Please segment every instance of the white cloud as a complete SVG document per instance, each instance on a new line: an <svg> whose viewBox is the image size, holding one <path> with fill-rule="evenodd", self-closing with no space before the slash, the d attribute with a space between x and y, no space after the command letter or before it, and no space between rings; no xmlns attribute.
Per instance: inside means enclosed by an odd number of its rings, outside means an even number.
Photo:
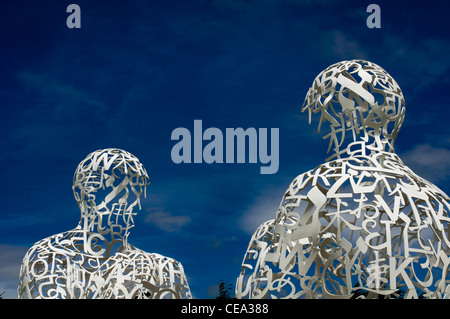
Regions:
<svg viewBox="0 0 450 319"><path fill-rule="evenodd" d="M19 281L19 275L21 263L24 256L27 250L27 248L19 246L10 245L6 245L0 244L0 294L4 292L3 298L8 299L13 299L17 298L17 289Z"/></svg>
<svg viewBox="0 0 450 319"><path fill-rule="evenodd" d="M324 38L327 45L332 51L335 55L343 59L364 58L367 56L363 50L361 45L358 42L351 38L341 31L337 30L334 30L329 33L325 33L325 37Z"/></svg>
<svg viewBox="0 0 450 319"><path fill-rule="evenodd" d="M400 155L405 164L409 167L416 173L422 177L433 182L440 182L450 177L450 150L443 148L435 147L428 144L420 144L413 149Z"/></svg>
<svg viewBox="0 0 450 319"><path fill-rule="evenodd" d="M105 111L107 107L103 103L87 94L81 90L73 86L61 83L53 78L40 74L35 74L27 72L21 72L16 77L28 88L36 89L44 95L47 102L52 105L52 108L55 116L60 119L66 119L75 116L84 116L87 112L91 117L97 113L93 111ZM48 101L48 96L57 99L58 103L55 105ZM75 104L77 108L74 107Z"/></svg>
<svg viewBox="0 0 450 319"><path fill-rule="evenodd" d="M436 83L448 81L446 75L450 67L450 61L444 53L450 51L450 42L447 38L436 37L424 39L421 41L409 41L400 36L393 35L389 35L383 38L383 43L379 46L382 54L384 50L384 55L389 64L400 66L403 71L404 76L399 75L396 79L400 85L407 84L417 89L423 90Z"/></svg>
<svg viewBox="0 0 450 319"><path fill-rule="evenodd" d="M256 197L254 201L243 214L243 215L239 222L239 226L244 230L252 234L257 228L260 225L266 221L275 218L276 213L288 184L285 188L279 189L272 188L262 191L260 195Z"/></svg>
<svg viewBox="0 0 450 319"><path fill-rule="evenodd" d="M145 216L145 222L152 224L161 229L167 232L176 232L180 230L184 226L188 224L192 219L188 216L175 216L168 212L153 208L149 208L150 212Z"/></svg>

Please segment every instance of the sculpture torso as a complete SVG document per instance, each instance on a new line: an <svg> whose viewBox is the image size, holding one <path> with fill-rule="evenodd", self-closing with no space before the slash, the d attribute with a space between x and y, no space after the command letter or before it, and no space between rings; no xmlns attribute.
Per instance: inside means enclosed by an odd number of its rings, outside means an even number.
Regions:
<svg viewBox="0 0 450 319"><path fill-rule="evenodd" d="M20 280L18 290L18 297L35 299L48 298L78 298L83 299L104 298L119 298L123 299L138 298L144 299L167 298L191 298L189 287L181 264L173 259L154 253L147 253L128 244L129 231L134 225L135 206L140 208L140 196L145 193L145 188L148 183L148 177L146 171L135 157L129 153L118 149L106 149L91 153L80 164L74 176L74 194L81 211L81 220L75 229L48 237L34 244L25 255L20 272Z"/></svg>
<svg viewBox="0 0 450 319"><path fill-rule="evenodd" d="M118 244L114 252L104 250L94 234L88 234L76 229L46 238L38 242L30 248L25 257L21 272L22 289L19 293L19 298L30 298L93 299L98 298L102 299L119 298L129 299L138 298L182 298L190 295L182 265L173 259L154 253L147 253L129 244L125 247Z"/></svg>
<svg viewBox="0 0 450 319"><path fill-rule="evenodd" d="M450 287L448 283L450 256L450 241L448 236L450 204L449 197L437 187L410 170L394 152L392 144L402 123L404 114L404 100L398 85L383 69L367 61L354 60L341 62L329 67L317 77L307 95L304 109L312 113L321 113L319 128L327 121L330 125L330 133L324 137L330 139L330 147L335 153L323 164L295 178L286 191L274 219L262 224L253 235L247 250L236 285L236 297L242 298L450 298ZM384 97L380 105L374 98L375 93ZM344 141L349 135L352 141L343 149Z"/></svg>
<svg viewBox="0 0 450 319"><path fill-rule="evenodd" d="M403 164L395 153L385 152L371 155L357 154L325 163L312 170L300 175L289 185L274 219L262 225L254 234L243 262L243 270L237 285L237 297L264 298L351 298L363 292L365 297L383 296L395 297L402 293L406 297L442 298L446 293L446 273L441 271L449 266L448 254L450 243L447 233L450 207L448 196L433 184L419 177ZM245 282L245 273L251 277Z"/></svg>

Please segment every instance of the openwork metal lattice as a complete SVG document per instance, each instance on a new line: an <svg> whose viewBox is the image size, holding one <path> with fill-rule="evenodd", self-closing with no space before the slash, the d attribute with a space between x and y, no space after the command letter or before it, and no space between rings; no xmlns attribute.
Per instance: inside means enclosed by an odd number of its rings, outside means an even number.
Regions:
<svg viewBox="0 0 450 319"><path fill-rule="evenodd" d="M329 139L329 150L332 154L325 163L295 178L286 191L274 219L263 223L252 236L236 283L236 297L241 298L446 298L450 296L448 267L450 262L449 217L449 197L437 187L408 168L394 151L393 143L401 127L405 113L403 94L395 80L377 64L361 60L352 60L334 64L319 74L308 91L302 110L309 113L310 124L314 115L319 117L318 132L324 132L324 139Z"/></svg>
<svg viewBox="0 0 450 319"><path fill-rule="evenodd" d="M104 149L89 154L79 165L74 175L73 184L73 192L81 213L81 218L77 227L72 230L60 233L41 240L32 246L24 257L20 272L20 280L18 290L18 297L35 299L48 298L94 298L139 298L143 299L166 298L191 298L190 290L181 264L173 259L154 253L147 253L131 245L128 241L130 230L134 225L134 217L141 208L141 196L146 194L146 187L149 183L146 170L136 157L125 151L118 149Z"/></svg>

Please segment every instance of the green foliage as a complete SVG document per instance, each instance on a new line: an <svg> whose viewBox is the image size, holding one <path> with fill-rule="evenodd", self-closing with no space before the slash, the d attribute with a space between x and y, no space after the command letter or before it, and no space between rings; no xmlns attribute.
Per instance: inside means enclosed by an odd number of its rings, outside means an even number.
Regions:
<svg viewBox="0 0 450 319"><path fill-rule="evenodd" d="M232 285L233 284L226 284L221 278L219 286L219 296L216 297L216 299L235 299L233 296L232 298L230 292Z"/></svg>

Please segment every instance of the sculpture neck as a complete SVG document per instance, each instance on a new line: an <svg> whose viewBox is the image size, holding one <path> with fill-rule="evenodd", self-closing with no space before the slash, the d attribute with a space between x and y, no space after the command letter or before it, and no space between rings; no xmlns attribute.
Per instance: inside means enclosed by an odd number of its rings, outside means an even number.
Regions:
<svg viewBox="0 0 450 319"><path fill-rule="evenodd" d="M116 215L112 214L102 215L89 209L89 213L83 213L83 206L81 209L82 214L77 229L82 231L84 235L84 245L87 250L91 250L95 252L93 245L99 248L96 253L107 257L122 249L127 249L128 243L129 229L133 226L120 224L116 219Z"/></svg>
<svg viewBox="0 0 450 319"><path fill-rule="evenodd" d="M380 134L368 134L366 131L365 134L361 135L356 138L344 148L340 147L336 147L332 155L325 160L328 161L343 158L362 156L373 156L382 153L395 153L393 141L381 137Z"/></svg>

